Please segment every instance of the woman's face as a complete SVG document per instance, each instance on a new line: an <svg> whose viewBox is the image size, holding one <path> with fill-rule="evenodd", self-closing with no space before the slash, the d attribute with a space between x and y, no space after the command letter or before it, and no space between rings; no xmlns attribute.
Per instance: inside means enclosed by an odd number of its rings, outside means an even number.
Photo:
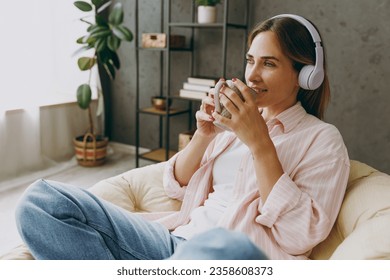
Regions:
<svg viewBox="0 0 390 280"><path fill-rule="evenodd" d="M259 107L263 108L268 118L273 117L295 104L297 99L297 93L299 89L298 79L298 75L297 71L293 69L292 61L283 53L277 37L273 31L266 31L258 34L254 39L247 54L247 63L245 73L246 84L257 92L256 98L256 102Z"/></svg>

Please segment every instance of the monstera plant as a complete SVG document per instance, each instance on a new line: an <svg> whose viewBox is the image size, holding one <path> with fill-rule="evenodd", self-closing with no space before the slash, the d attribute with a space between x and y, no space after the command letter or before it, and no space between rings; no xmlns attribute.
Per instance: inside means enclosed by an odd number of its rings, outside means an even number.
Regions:
<svg viewBox="0 0 390 280"><path fill-rule="evenodd" d="M132 33L123 23L124 14L122 4L118 2L112 5L111 1L103 0L91 0L91 2L81 1L74 2L74 5L86 15L79 19L88 26L85 35L77 39L76 43L81 45L77 53L85 51L93 54L86 56L81 56L78 60L78 66L81 71L92 71L93 67L98 67L100 73L104 71L110 79L115 79L116 71L120 69L120 62L117 51L120 46L122 41L132 41L133 37ZM106 148L108 139L102 135L96 135L91 108L92 95L91 82L91 74L89 80L77 88L77 101L80 108L88 111L89 125L88 131L83 135L75 137L74 141L76 156L80 165L87 166L95 166L104 163L106 156Z"/></svg>

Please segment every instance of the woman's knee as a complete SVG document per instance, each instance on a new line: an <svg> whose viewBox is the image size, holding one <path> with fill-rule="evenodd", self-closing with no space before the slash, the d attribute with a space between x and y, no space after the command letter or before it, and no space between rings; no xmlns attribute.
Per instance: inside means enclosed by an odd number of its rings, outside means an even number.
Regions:
<svg viewBox="0 0 390 280"><path fill-rule="evenodd" d="M15 214L16 216L16 223L20 228L34 221L33 217L35 217L38 213L47 212L50 210L50 205L57 205L57 192L49 191L52 186L42 179L40 179L31 184L26 190L19 201L17 205Z"/></svg>

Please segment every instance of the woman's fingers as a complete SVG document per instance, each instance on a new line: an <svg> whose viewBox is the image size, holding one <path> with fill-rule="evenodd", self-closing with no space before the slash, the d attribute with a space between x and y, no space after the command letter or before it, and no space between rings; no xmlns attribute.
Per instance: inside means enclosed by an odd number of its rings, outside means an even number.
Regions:
<svg viewBox="0 0 390 280"><path fill-rule="evenodd" d="M213 121L213 119L211 115L214 110L214 105L213 98L209 96L203 98L199 109L196 113L196 118L199 120L209 121Z"/></svg>
<svg viewBox="0 0 390 280"><path fill-rule="evenodd" d="M227 89L223 91L223 94L221 94L220 99L221 104L229 111L230 114L235 113L239 111L239 107L242 102L239 96L232 90L228 88L225 88Z"/></svg>
<svg viewBox="0 0 390 280"><path fill-rule="evenodd" d="M204 111L205 110L198 110L195 115L196 119L199 121L206 121L210 122L214 120L212 116Z"/></svg>
<svg viewBox="0 0 390 280"><path fill-rule="evenodd" d="M250 103L252 102L254 97L253 94L253 90L246 85L245 83L238 79L234 79L232 80L234 84L241 93L246 103Z"/></svg>

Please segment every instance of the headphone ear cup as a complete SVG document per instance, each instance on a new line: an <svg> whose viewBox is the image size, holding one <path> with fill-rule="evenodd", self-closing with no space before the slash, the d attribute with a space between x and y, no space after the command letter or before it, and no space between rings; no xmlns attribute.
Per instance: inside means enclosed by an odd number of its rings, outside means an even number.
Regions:
<svg viewBox="0 0 390 280"><path fill-rule="evenodd" d="M310 77L314 71L315 67L312 65L305 65L301 70L298 77L298 81L301 88L308 90L312 89L310 86Z"/></svg>
<svg viewBox="0 0 390 280"><path fill-rule="evenodd" d="M324 79L324 72L322 68L316 69L316 67L312 65L305 65L301 70L298 77L299 81L299 84L301 88L309 90L314 90L320 87Z"/></svg>

